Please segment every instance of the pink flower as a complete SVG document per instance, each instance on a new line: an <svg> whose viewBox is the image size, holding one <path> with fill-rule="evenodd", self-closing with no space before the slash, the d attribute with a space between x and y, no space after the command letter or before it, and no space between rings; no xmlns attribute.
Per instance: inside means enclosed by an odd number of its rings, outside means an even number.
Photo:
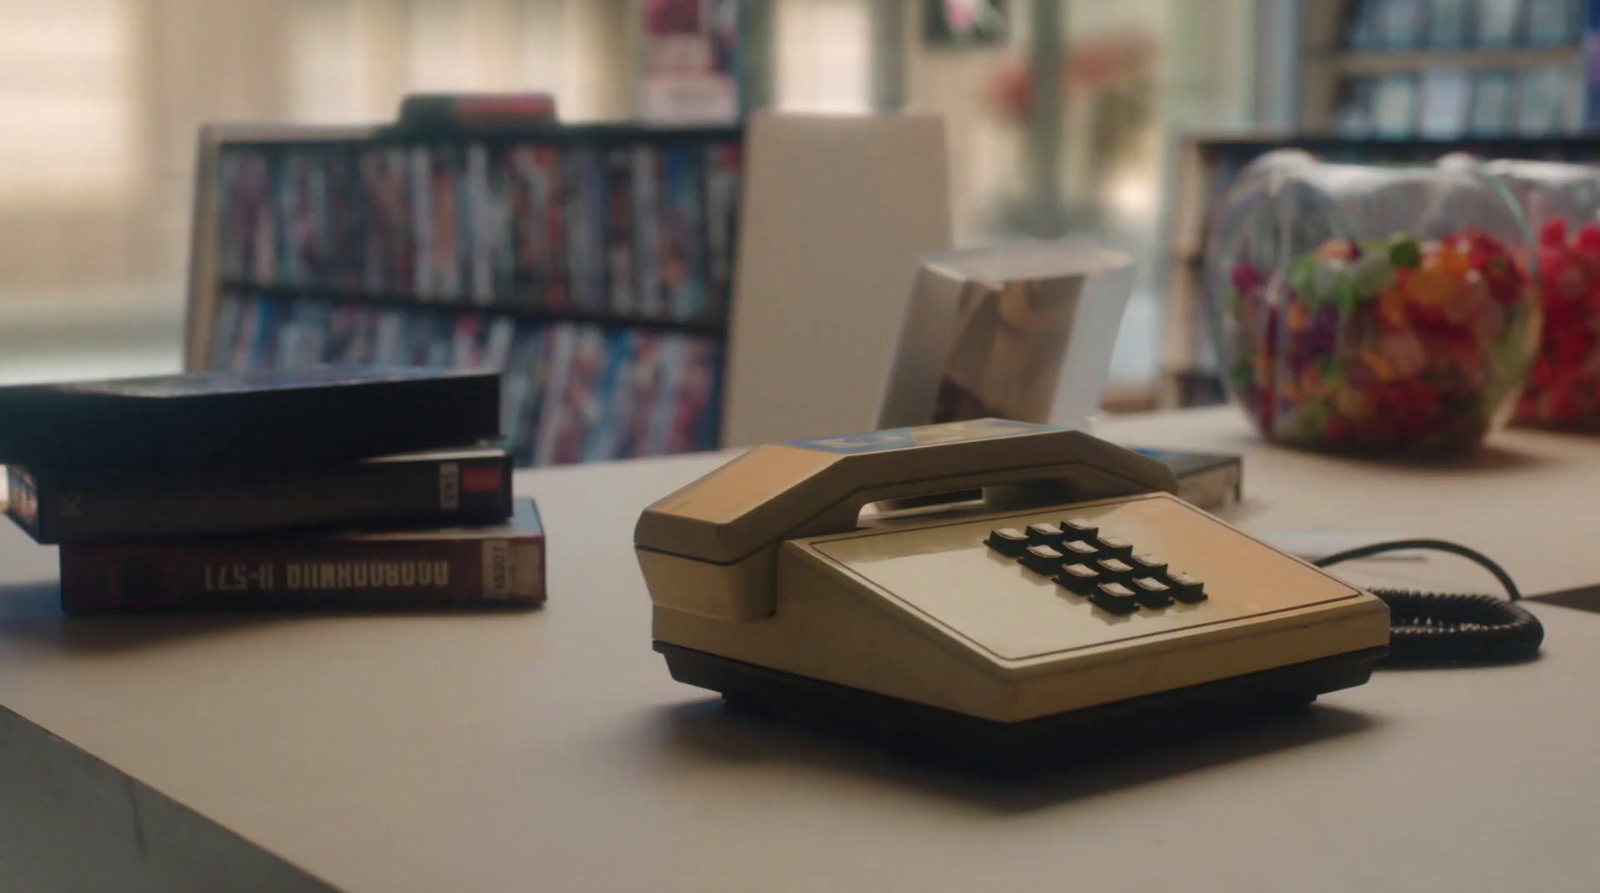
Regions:
<svg viewBox="0 0 1600 893"><path fill-rule="evenodd" d="M963 34L970 30L976 18L976 8L982 0L944 0L943 4L945 20L953 32Z"/></svg>

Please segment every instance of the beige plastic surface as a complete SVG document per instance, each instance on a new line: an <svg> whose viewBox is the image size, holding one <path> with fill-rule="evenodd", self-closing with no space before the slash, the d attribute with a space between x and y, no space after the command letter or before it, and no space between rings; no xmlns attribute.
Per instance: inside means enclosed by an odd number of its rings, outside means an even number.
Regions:
<svg viewBox="0 0 1600 893"><path fill-rule="evenodd" d="M775 613L756 623L730 623L673 609L656 600L654 632L657 639L759 665L990 719L1014 722L1387 644L1389 612L1379 600L1253 540L1165 492L1123 499L982 517L962 522L931 522L790 541L779 552ZM1116 618L982 545L990 529L1084 516L1203 580L1209 599Z"/></svg>
<svg viewBox="0 0 1600 893"><path fill-rule="evenodd" d="M1363 598L1359 591L1299 561L1256 543L1181 501L1163 496L995 519L811 540L806 546L885 597L1000 660L1017 661L1199 629L1316 605ZM989 549L982 541L994 527L1060 520L1068 511L1073 518L1083 518L1170 563L1171 570L1192 573L1206 583L1208 601L1118 617L1097 610L1044 577Z"/></svg>
<svg viewBox="0 0 1600 893"><path fill-rule="evenodd" d="M636 548L636 557L653 601L665 608L725 621L744 622L770 616L775 608L775 568L777 548L761 549L741 561L725 564L699 561L677 555Z"/></svg>

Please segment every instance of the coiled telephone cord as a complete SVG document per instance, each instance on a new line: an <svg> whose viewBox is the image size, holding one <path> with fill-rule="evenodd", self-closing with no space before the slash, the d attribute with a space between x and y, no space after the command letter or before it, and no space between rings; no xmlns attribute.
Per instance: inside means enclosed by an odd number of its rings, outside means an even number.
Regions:
<svg viewBox="0 0 1600 893"><path fill-rule="evenodd" d="M1335 553L1313 562L1321 568L1386 552L1405 550L1430 550L1450 553L1472 560L1493 574L1504 588L1510 601L1488 595L1423 592L1389 588L1368 589L1390 607L1391 631L1389 651L1385 663L1395 665L1498 663L1530 660L1537 655L1544 636L1543 624L1531 613L1516 603L1522 598L1516 584L1500 565L1473 549L1445 541L1429 539L1410 539L1377 543Z"/></svg>

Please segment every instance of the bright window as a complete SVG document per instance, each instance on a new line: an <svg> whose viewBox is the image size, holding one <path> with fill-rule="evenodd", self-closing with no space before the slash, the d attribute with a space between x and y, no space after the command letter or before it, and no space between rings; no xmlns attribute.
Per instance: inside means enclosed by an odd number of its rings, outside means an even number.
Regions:
<svg viewBox="0 0 1600 893"><path fill-rule="evenodd" d="M775 24L776 106L782 111L846 113L864 113L871 110L872 39L870 5L862 0L779 0Z"/></svg>
<svg viewBox="0 0 1600 893"><path fill-rule="evenodd" d="M9 200L99 195L128 188L133 171L130 0L0 0L0 199Z"/></svg>

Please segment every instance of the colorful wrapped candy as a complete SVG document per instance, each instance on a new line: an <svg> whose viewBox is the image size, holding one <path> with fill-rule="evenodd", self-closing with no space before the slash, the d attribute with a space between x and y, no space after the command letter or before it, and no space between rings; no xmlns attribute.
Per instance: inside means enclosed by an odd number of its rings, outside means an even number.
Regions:
<svg viewBox="0 0 1600 893"><path fill-rule="evenodd" d="M1331 451L1388 454L1445 454L1471 450L1509 416L1529 370L1538 331L1538 308L1521 252L1521 221L1511 205L1472 174L1435 168L1387 170L1320 164L1301 153L1273 153L1243 172L1215 215L1207 262L1218 339L1230 388L1264 434L1282 442Z"/></svg>
<svg viewBox="0 0 1600 893"><path fill-rule="evenodd" d="M1531 264L1544 318L1540 346L1515 415L1519 423L1561 428L1600 430L1600 223L1600 169L1580 165L1507 160L1482 165L1482 172L1512 195L1536 233Z"/></svg>
<svg viewBox="0 0 1600 893"><path fill-rule="evenodd" d="M1545 320L1540 349L1518 407L1517 418L1522 422L1558 427L1600 429L1600 226L1590 221L1570 236L1562 219L1553 219L1541 228L1537 253L1537 279Z"/></svg>

